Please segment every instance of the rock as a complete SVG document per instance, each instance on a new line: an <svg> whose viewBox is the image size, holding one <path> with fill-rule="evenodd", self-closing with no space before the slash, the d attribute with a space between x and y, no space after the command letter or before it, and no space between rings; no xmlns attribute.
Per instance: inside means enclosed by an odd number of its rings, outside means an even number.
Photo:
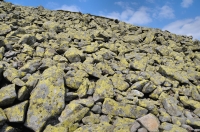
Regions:
<svg viewBox="0 0 200 132"><path fill-rule="evenodd" d="M160 110L159 108L160 117L159 115L159 120L162 122L171 122L171 116L167 113L165 109L161 108Z"/></svg>
<svg viewBox="0 0 200 132"><path fill-rule="evenodd" d="M62 127L57 127L49 125L48 125L43 132L68 132L68 128Z"/></svg>
<svg viewBox="0 0 200 132"><path fill-rule="evenodd" d="M183 105L192 107L194 109L200 108L200 102L190 99L189 100L187 96L179 96L180 100L183 104Z"/></svg>
<svg viewBox="0 0 200 132"><path fill-rule="evenodd" d="M79 50L76 48L69 48L64 54L64 56L68 59L70 63L77 62L79 62L83 60L84 58L84 56L81 50Z"/></svg>
<svg viewBox="0 0 200 132"><path fill-rule="evenodd" d="M195 114L200 117L200 108L196 108L194 111Z"/></svg>
<svg viewBox="0 0 200 132"><path fill-rule="evenodd" d="M20 123L24 122L25 118L26 111L28 106L28 101L25 101L21 103L11 107L4 109L4 111L10 123L11 122L15 122Z"/></svg>
<svg viewBox="0 0 200 132"><path fill-rule="evenodd" d="M103 77L99 79L96 83L95 91L93 95L94 102L95 101L102 100L106 98L113 98L114 96L113 86L111 81L110 79L106 77Z"/></svg>
<svg viewBox="0 0 200 132"><path fill-rule="evenodd" d="M137 119L137 121L139 121L147 130L151 132L152 131L153 132L154 131L158 131L158 129L160 125L160 123L158 119L155 115L151 114L149 114L144 116L143 116Z"/></svg>
<svg viewBox="0 0 200 132"><path fill-rule="evenodd" d="M38 46L37 48L36 46L35 56L42 57L44 56L44 52L45 52L44 48Z"/></svg>
<svg viewBox="0 0 200 132"><path fill-rule="evenodd" d="M130 64L130 68L134 70L144 71L146 68L148 59L150 59L148 57L144 57L140 59L136 59Z"/></svg>
<svg viewBox="0 0 200 132"><path fill-rule="evenodd" d="M0 128L0 132L16 132L16 129L13 127L6 124L4 125Z"/></svg>
<svg viewBox="0 0 200 132"><path fill-rule="evenodd" d="M134 105L119 103L109 98L105 98L102 108L102 111L104 114L113 115L125 117L134 118L134 119L137 118L144 116L146 113L147 115L148 110L145 109L141 107Z"/></svg>
<svg viewBox="0 0 200 132"><path fill-rule="evenodd" d="M48 31L53 31L57 32L61 30L61 27L59 23L57 22L49 21L45 21L47 22L43 23L44 30L45 29Z"/></svg>
<svg viewBox="0 0 200 132"><path fill-rule="evenodd" d="M124 79L116 74L111 78L112 82L113 85L115 89L116 88L121 91L126 91L128 89L129 85L125 80L124 82Z"/></svg>
<svg viewBox="0 0 200 132"><path fill-rule="evenodd" d="M3 110L3 109L0 108L0 126L4 125L7 120L7 118Z"/></svg>
<svg viewBox="0 0 200 132"><path fill-rule="evenodd" d="M1 32L0 30L0 35L5 35L9 33L10 31L11 33L11 27L9 25L5 24L1 24L0 26Z"/></svg>
<svg viewBox="0 0 200 132"><path fill-rule="evenodd" d="M153 74L154 75L150 77L150 80L156 85L160 85L164 83L165 79L165 77L164 77L158 73L156 72L157 73Z"/></svg>
<svg viewBox="0 0 200 132"><path fill-rule="evenodd" d="M164 131L169 131L174 132L178 131L185 132L189 132L187 130L183 128L178 126L179 125L174 125L170 123L165 122L160 125L160 129Z"/></svg>
<svg viewBox="0 0 200 132"><path fill-rule="evenodd" d="M85 116L82 120L83 123L87 125L92 124L99 124L100 120L99 118L99 114L95 114L91 113L90 114L89 116Z"/></svg>
<svg viewBox="0 0 200 132"><path fill-rule="evenodd" d="M76 77L70 77L66 78L66 83L67 87L71 88L72 89L79 89L79 88L81 85L83 81L83 78L78 76Z"/></svg>
<svg viewBox="0 0 200 132"><path fill-rule="evenodd" d="M74 132L81 132L96 131L97 132L97 131L101 132L99 131L104 132L109 132L113 130L114 128L115 127L109 124L104 122L104 123L97 124L85 125L75 130Z"/></svg>
<svg viewBox="0 0 200 132"><path fill-rule="evenodd" d="M169 97L162 100L162 103L164 107L170 115L175 116L180 116L182 113L181 109L177 106L178 101L174 98L170 96Z"/></svg>
<svg viewBox="0 0 200 132"><path fill-rule="evenodd" d="M142 90L146 83L147 85L148 81L146 80L141 80L143 81L139 81L133 84L129 89L129 90L133 89L137 90L142 91Z"/></svg>
<svg viewBox="0 0 200 132"><path fill-rule="evenodd" d="M132 125L130 131L133 132L137 132L137 131L140 127L141 126L140 123L139 124L136 120Z"/></svg>
<svg viewBox="0 0 200 132"><path fill-rule="evenodd" d="M94 105L91 109L91 111L97 114L99 114L103 111L102 110L100 105Z"/></svg>
<svg viewBox="0 0 200 132"><path fill-rule="evenodd" d="M172 123L176 125L181 126L183 124L185 124L186 120L186 118L184 117L178 117L172 116Z"/></svg>
<svg viewBox="0 0 200 132"><path fill-rule="evenodd" d="M0 106L2 107L3 106L7 106L12 105L17 96L16 93L15 89L15 85L13 84L9 84L11 85L8 85L4 87L3 86L0 90Z"/></svg>
<svg viewBox="0 0 200 132"><path fill-rule="evenodd" d="M139 132L148 132L147 129L143 128L139 128L138 131Z"/></svg>
<svg viewBox="0 0 200 132"><path fill-rule="evenodd" d="M121 132L123 131L126 132L124 131L129 132L130 131L131 125L132 124L123 124L125 125L120 125L115 127L113 131L114 132Z"/></svg>
<svg viewBox="0 0 200 132"><path fill-rule="evenodd" d="M197 118L187 118L186 121L187 125L193 126L197 128L199 128L200 126L200 119L199 118L195 119Z"/></svg>
<svg viewBox="0 0 200 132"><path fill-rule="evenodd" d="M22 36L18 42L20 44L24 44L33 45L36 41L36 39L34 35L28 34L26 34Z"/></svg>
<svg viewBox="0 0 200 132"><path fill-rule="evenodd" d="M3 73L4 79L5 77L8 81L12 82L15 78L17 78L21 77L25 75L23 72L20 72L14 68L10 68L6 69Z"/></svg>
<svg viewBox="0 0 200 132"><path fill-rule="evenodd" d="M19 71L32 74L33 73L38 69L41 64L40 61L40 59L34 59L36 60L31 60L29 61L19 69Z"/></svg>
<svg viewBox="0 0 200 132"><path fill-rule="evenodd" d="M48 119L58 114L63 110L65 103L65 90L63 76L64 78L64 72L60 69L58 69L54 66L45 70L42 75L42 80L39 81L37 85L31 93L30 102L29 109L28 107L27 119L25 123L25 126L30 128L34 130L35 131L40 131L45 124Z"/></svg>

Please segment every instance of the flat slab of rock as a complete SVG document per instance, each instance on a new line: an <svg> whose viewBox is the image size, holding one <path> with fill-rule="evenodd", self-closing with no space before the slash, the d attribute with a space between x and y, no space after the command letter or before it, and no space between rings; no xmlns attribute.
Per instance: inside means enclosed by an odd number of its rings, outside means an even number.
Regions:
<svg viewBox="0 0 200 132"><path fill-rule="evenodd" d="M19 123L24 122L25 116L26 116L26 112L28 104L28 101L25 101L21 103L11 107L4 109L4 111L10 123L11 122L15 122Z"/></svg>
<svg viewBox="0 0 200 132"><path fill-rule="evenodd" d="M144 116L139 118L139 119L136 120L139 121L148 131L152 132L159 131L159 129L158 129L160 125L160 122L156 116L150 113L150 114Z"/></svg>
<svg viewBox="0 0 200 132"><path fill-rule="evenodd" d="M147 114L148 110L143 108L139 106L127 104L121 103L119 103L114 100L109 98L105 98L102 108L102 111L104 114L113 115L124 117L135 118L133 119L141 117Z"/></svg>
<svg viewBox="0 0 200 132"><path fill-rule="evenodd" d="M30 99L30 103L27 115L27 120L26 118L25 126L30 128L35 131L40 131L45 124L48 119L57 114L61 113L65 105L65 93L64 80L63 78L64 74L63 70L60 69L55 66L54 66L45 70L42 75L42 78L38 83L34 90L32 91Z"/></svg>

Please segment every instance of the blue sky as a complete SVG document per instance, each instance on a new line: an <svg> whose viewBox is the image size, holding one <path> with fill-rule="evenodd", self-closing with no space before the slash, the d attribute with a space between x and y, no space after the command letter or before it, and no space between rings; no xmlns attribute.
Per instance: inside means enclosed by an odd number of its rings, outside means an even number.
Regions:
<svg viewBox="0 0 200 132"><path fill-rule="evenodd" d="M36 7L40 5L48 9L55 10L59 9L72 11L77 12L79 11L83 13L88 13L94 15L98 15L118 19L134 25L142 26L146 27L157 28L170 31L170 32L182 35L188 35L188 36L192 35L194 39L200 39L200 0L125 0L121 1L115 0L19 0L7 0L5 1L20 5Z"/></svg>

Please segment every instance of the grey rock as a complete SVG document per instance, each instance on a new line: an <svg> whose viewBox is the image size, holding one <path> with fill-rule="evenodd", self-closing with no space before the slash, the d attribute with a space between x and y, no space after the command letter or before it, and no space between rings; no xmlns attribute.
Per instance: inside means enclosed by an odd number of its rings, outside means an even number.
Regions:
<svg viewBox="0 0 200 132"><path fill-rule="evenodd" d="M13 84L9 84L11 85L8 85L4 87L3 86L0 90L0 105L1 107L4 106L12 105L17 96L16 93L15 89L15 85Z"/></svg>
<svg viewBox="0 0 200 132"><path fill-rule="evenodd" d="M3 109L0 108L0 126L4 125L4 124L7 120L7 118L3 110Z"/></svg>
<svg viewBox="0 0 200 132"><path fill-rule="evenodd" d="M132 124L130 131L133 132L137 132L138 128L140 128L141 125L136 121Z"/></svg>
<svg viewBox="0 0 200 132"><path fill-rule="evenodd" d="M9 121L9 122L13 122L20 123L24 122L27 108L28 104L28 101L25 101L21 103L11 107L4 109L4 111Z"/></svg>

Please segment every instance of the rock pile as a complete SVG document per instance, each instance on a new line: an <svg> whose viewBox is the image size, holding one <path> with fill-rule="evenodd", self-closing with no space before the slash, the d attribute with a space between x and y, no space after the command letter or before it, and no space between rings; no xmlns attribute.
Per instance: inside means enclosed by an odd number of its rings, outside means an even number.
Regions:
<svg viewBox="0 0 200 132"><path fill-rule="evenodd" d="M192 40L192 37L181 36L157 29L145 28L132 25L116 20L85 14L63 11L62 10L54 11L47 10L40 6L36 8L19 6L9 3L1 1L0 4L0 107L0 132L28 131L61 132L146 132L170 131L175 132L200 131L200 43Z"/></svg>

